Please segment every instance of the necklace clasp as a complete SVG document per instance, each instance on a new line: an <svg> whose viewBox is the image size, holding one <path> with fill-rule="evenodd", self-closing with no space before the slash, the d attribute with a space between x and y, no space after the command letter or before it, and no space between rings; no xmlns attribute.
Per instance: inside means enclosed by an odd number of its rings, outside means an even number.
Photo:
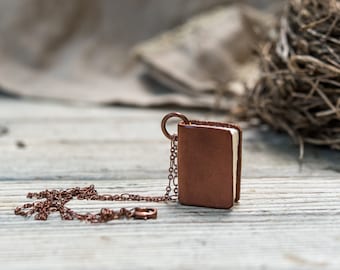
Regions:
<svg viewBox="0 0 340 270"><path fill-rule="evenodd" d="M137 207L134 209L133 216L136 219L145 219L143 220L152 219L156 219L157 217L157 209L155 208L143 208Z"/></svg>

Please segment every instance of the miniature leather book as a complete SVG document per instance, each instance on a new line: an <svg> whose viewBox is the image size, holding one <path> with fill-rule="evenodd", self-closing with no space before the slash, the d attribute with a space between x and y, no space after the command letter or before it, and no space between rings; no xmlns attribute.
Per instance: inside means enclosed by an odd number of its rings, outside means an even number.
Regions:
<svg viewBox="0 0 340 270"><path fill-rule="evenodd" d="M238 126L230 124L190 120L189 122L183 121L178 124L178 198L180 203L186 205L200 206L218 208L231 208L240 198L242 131Z"/></svg>

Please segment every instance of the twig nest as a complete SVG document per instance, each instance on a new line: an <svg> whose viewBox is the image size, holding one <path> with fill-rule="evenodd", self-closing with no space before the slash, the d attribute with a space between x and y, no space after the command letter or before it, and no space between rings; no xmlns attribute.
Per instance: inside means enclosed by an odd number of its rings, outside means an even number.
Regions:
<svg viewBox="0 0 340 270"><path fill-rule="evenodd" d="M325 145L340 151L340 5L340 1L332 0L290 0L287 4L285 11L282 17L276 40L268 42L263 48L261 58L262 75L259 82L252 92L249 98L251 106L257 115L276 129L286 131L298 143L302 150L304 142L320 145Z"/></svg>

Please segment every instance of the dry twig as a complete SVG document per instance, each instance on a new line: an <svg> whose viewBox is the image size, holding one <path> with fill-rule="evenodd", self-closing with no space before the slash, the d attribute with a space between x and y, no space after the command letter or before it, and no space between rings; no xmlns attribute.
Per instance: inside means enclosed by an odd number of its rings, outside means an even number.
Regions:
<svg viewBox="0 0 340 270"><path fill-rule="evenodd" d="M277 40L271 41L265 45L262 51L261 60L263 75L255 88L248 97L253 112L276 129L286 131L300 146L300 153L302 159L304 142L319 145L326 145L334 149L340 150L340 22L340 0L289 0L285 12L282 18Z"/></svg>

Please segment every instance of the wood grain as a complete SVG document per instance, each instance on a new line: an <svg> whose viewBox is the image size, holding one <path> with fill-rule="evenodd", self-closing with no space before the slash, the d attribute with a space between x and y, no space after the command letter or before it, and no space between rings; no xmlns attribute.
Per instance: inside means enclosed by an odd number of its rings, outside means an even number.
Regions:
<svg viewBox="0 0 340 270"><path fill-rule="evenodd" d="M137 205L157 206L159 210L159 219L146 221L122 220L106 224L92 225L75 221L62 221L55 215L45 222L24 219L13 214L14 207L27 201L25 194L30 191L95 184L99 192L106 193L133 192L160 196L164 191L168 161L168 143L159 130L159 121L167 109L148 110L144 109L78 107L39 102L4 99L0 101L0 125L8 127L10 133L0 136L0 264L3 269L137 269L199 269L203 268L222 269L340 269L340 153L321 148L307 147L305 161L301 166L297 161L298 149L286 136L265 130L245 129L244 164L241 201L233 210L229 211L169 204L142 203ZM96 211L103 207L137 206L136 203L112 203L73 201L68 204L78 211ZM193 112L185 113L199 119L221 120L221 116L214 116ZM15 145L18 140L25 142L26 148L19 148Z"/></svg>

